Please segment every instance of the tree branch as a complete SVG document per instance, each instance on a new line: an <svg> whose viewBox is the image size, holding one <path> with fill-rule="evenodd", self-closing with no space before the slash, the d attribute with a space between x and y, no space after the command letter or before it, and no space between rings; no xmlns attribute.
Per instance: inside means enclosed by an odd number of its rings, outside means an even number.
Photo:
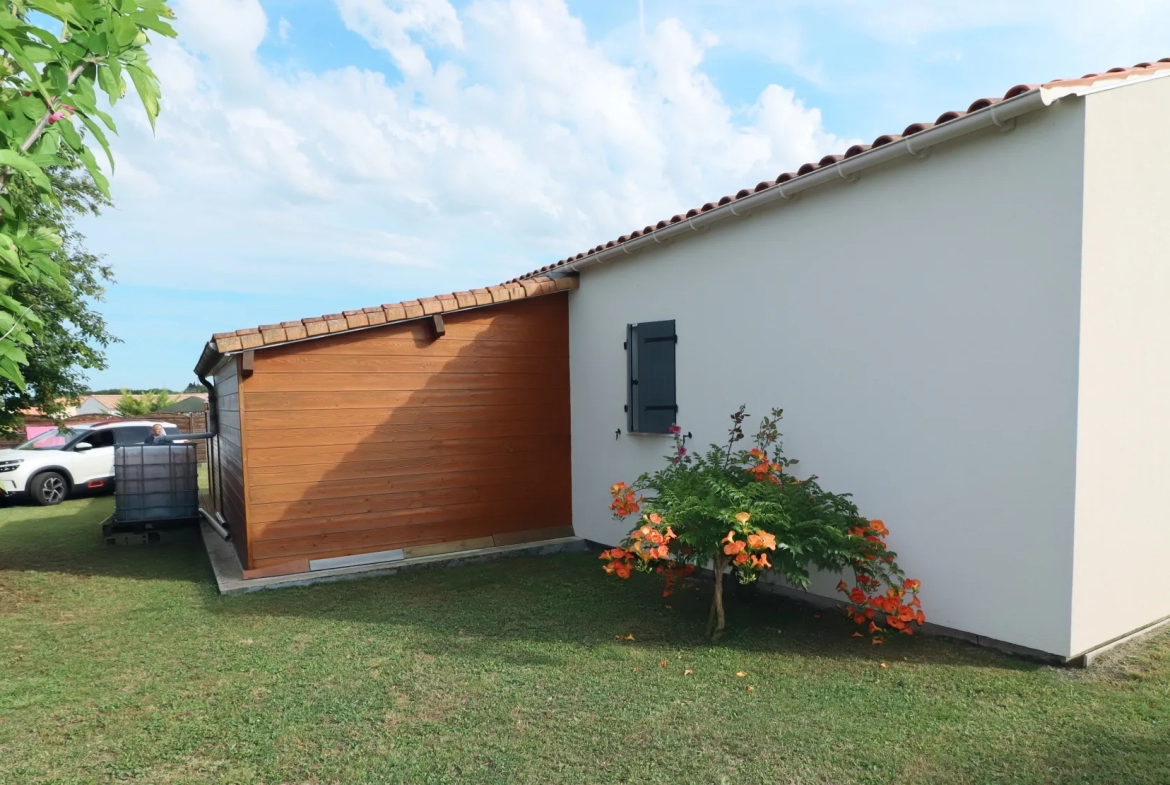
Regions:
<svg viewBox="0 0 1170 785"><path fill-rule="evenodd" d="M22 153L27 153L44 132L55 109L50 105L43 116L20 147ZM87 61L78 65L69 73L67 87L72 87L78 78L91 63ZM8 169L0 175L0 193L6 193L8 184L12 175L12 170Z"/></svg>

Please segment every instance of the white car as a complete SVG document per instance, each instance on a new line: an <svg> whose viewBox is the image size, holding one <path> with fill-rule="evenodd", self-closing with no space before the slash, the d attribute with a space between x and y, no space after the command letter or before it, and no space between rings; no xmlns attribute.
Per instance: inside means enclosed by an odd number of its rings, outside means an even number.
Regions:
<svg viewBox="0 0 1170 785"><path fill-rule="evenodd" d="M62 430L50 430L12 449L0 450L0 489L5 497L27 493L39 505L57 505L75 491L112 488L114 476L114 446L143 444L156 424L161 425L167 435L179 435L179 429L172 423L149 421L120 421L107 423L69 425Z"/></svg>

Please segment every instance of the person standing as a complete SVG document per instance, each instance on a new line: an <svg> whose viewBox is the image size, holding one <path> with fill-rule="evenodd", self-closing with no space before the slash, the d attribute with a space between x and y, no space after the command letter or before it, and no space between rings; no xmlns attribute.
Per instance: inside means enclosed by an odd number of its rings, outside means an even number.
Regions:
<svg viewBox="0 0 1170 785"><path fill-rule="evenodd" d="M162 425L157 423L152 426L151 433L145 440L143 444L146 445L163 445L167 444L166 435Z"/></svg>

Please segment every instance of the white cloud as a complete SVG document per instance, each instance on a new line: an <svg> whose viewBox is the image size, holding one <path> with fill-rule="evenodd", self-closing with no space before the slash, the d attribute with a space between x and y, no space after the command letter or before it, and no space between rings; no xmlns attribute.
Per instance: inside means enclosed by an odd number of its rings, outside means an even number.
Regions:
<svg viewBox="0 0 1170 785"><path fill-rule="evenodd" d="M414 40L413 34L421 33L434 43L458 47L462 45L462 29L455 10L447 0L402 0L393 7L384 0L334 0L346 26L358 33L372 46L390 53L398 67L406 74L416 76L429 71L430 63L422 46Z"/></svg>
<svg viewBox="0 0 1170 785"><path fill-rule="evenodd" d="M731 107L703 71L704 57L716 38L669 18L648 31L640 50L624 58L604 52L560 0L478 0L459 15L445 0L335 0L342 20L400 67L399 76L351 66L318 73L264 64L255 54L269 25L258 0L183 0L180 9L181 45L162 41L152 51L165 93L156 139L136 120L119 141L117 154L125 164L113 181L120 210L92 233L112 252L124 282L144 282L158 276L159 252L147 244L116 248L117 238L136 230L167 247L168 255L197 264L221 286L252 292L314 291L348 293L333 309L393 298L387 292L407 288L417 294L496 282L747 185L849 144L825 131L819 112L802 104L791 89L772 85L750 107ZM241 24L223 25L224 14Z"/></svg>
<svg viewBox="0 0 1170 785"><path fill-rule="evenodd" d="M278 38L283 42L287 42L292 29L292 24L287 18L282 17L278 20L277 31Z"/></svg>

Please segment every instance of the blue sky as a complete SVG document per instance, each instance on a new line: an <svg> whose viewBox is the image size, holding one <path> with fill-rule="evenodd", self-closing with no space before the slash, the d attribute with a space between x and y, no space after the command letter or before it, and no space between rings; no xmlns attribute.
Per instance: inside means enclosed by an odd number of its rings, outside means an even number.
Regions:
<svg viewBox="0 0 1170 785"><path fill-rule="evenodd" d="M1105 4L1088 0L886 0L883 4L858 0L590 0L174 0L180 38L156 43L151 53L164 90L163 114L153 135L132 97L115 108L121 132L115 146L114 208L82 225L92 251L105 254L119 276L101 307L122 343L110 348L110 369L91 377L93 387L184 386L205 340L219 332L499 282L828 154L1026 82L1063 78L1170 55L1157 31L1170 29L1170 4L1155 0Z"/></svg>

